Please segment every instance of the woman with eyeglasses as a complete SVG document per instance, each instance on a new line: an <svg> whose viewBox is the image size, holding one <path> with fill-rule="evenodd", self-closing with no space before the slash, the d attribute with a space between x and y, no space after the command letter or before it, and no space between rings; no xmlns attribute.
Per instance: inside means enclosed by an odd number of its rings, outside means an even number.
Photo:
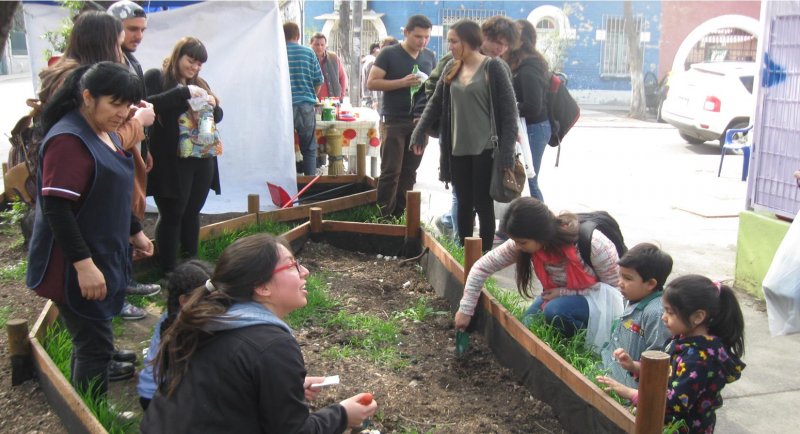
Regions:
<svg viewBox="0 0 800 434"><path fill-rule="evenodd" d="M310 414L307 401L315 398L319 390L309 386L323 381L323 377L308 377L300 348L284 318L291 312L306 305L305 281L310 272L296 261L292 253L282 242L267 234L259 234L237 240L223 252L210 279L191 293L174 322L164 333L154 368L158 390L150 404L141 425L142 433L206 432L269 433L341 433L349 427L356 427L376 412L377 404L362 405L357 402L363 394L354 396Z"/></svg>

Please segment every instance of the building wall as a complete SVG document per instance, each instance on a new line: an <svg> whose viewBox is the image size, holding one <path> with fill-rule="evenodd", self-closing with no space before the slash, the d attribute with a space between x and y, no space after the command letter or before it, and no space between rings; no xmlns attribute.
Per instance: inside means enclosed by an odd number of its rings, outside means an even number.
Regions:
<svg viewBox="0 0 800 434"><path fill-rule="evenodd" d="M566 59L563 70L569 77L569 87L582 95L587 94L583 101L599 103L606 102L628 103L620 100L630 91L629 78L600 77L603 43L597 40L597 31L604 28L603 19L605 15L623 16L623 1L554 2L541 1L369 1L366 9L385 14L382 18L389 35L402 40L402 29L410 15L425 14L435 26L441 24L440 9L480 9L501 10L511 19L527 19L533 10L542 6L552 5L565 11L571 28L575 30L574 44L566 50ZM641 15L644 20L644 31L650 34L649 42L644 43L643 71L658 71L658 47L661 25L661 2L651 1L633 1L633 15ZM333 1L305 2L305 40L311 34L322 29L324 22L313 18L333 11ZM431 37L429 48L442 55L447 48L444 42L446 35ZM596 93L590 98L587 91L606 91L607 99L598 98Z"/></svg>
<svg viewBox="0 0 800 434"><path fill-rule="evenodd" d="M674 57L679 47L689 33L702 23L719 16L726 15L742 15L758 20L760 13L760 1L680 1L662 0L661 37L659 50L658 73L659 79L671 70Z"/></svg>

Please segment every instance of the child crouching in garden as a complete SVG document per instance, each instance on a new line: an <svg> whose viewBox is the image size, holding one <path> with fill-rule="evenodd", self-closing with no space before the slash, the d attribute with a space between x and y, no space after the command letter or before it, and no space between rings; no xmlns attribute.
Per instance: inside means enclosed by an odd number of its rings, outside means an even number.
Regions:
<svg viewBox="0 0 800 434"><path fill-rule="evenodd" d="M145 357L143 370L139 373L137 389L142 410L146 410L156 391L157 387L153 370L153 364L159 349L162 334L174 321L177 316L184 301L193 290L204 285L213 272L213 266L205 261L193 259L180 264L168 277L167 287L168 293L167 308L155 326L148 351Z"/></svg>
<svg viewBox="0 0 800 434"><path fill-rule="evenodd" d="M675 279L667 286L662 299L664 311L662 318L673 338L664 350L671 356L671 373L668 384L665 421L681 420L686 423L680 430L685 433L713 433L716 420L715 410L723 406L721 391L725 385L738 380L745 365L740 359L744 353L744 322L741 309L732 288L698 275L687 275ZM612 390L635 405L638 401L638 391L607 377L597 377L598 382L607 386L605 390Z"/></svg>
<svg viewBox="0 0 800 434"><path fill-rule="evenodd" d="M641 243L628 250L618 262L619 268L619 289L626 301L625 309L621 318L614 320L610 341L601 350L603 366L611 378L631 388L638 388L638 363L642 352L650 350L662 350L670 334L661 318L663 314L662 299L664 285L672 269L673 261L671 257L657 246L649 243Z"/></svg>

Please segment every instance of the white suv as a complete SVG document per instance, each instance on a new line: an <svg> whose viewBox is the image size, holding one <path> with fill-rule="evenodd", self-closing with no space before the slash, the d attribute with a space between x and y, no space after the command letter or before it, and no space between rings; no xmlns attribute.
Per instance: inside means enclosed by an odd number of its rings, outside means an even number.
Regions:
<svg viewBox="0 0 800 434"><path fill-rule="evenodd" d="M693 64L688 71L678 74L673 73L670 79L670 87L662 109L662 116L664 120L677 128L682 138L692 144L699 144L711 140L719 140L723 145L726 130L733 128L744 128L748 126L755 103L753 92L753 82L756 65L752 62L718 62Z"/></svg>

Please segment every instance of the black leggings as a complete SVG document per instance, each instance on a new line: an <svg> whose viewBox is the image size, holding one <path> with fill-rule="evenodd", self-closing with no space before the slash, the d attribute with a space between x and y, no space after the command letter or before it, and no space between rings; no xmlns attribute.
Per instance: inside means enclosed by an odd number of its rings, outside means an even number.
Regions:
<svg viewBox="0 0 800 434"><path fill-rule="evenodd" d="M458 220L459 238L463 246L465 237L472 237L475 215L477 213L479 221L483 252L491 250L493 244L495 229L494 203L489 193L493 159L491 150L486 150L481 155L467 156L451 156L451 175L458 202Z"/></svg>
<svg viewBox="0 0 800 434"><path fill-rule="evenodd" d="M184 158L179 160L178 169L178 197L154 197L159 212L159 216L156 226L156 244L159 260L163 271L168 272L176 266L179 244L182 248L182 254L191 257L197 256L200 223L199 214L204 205L210 189L214 172L213 160L209 158Z"/></svg>

